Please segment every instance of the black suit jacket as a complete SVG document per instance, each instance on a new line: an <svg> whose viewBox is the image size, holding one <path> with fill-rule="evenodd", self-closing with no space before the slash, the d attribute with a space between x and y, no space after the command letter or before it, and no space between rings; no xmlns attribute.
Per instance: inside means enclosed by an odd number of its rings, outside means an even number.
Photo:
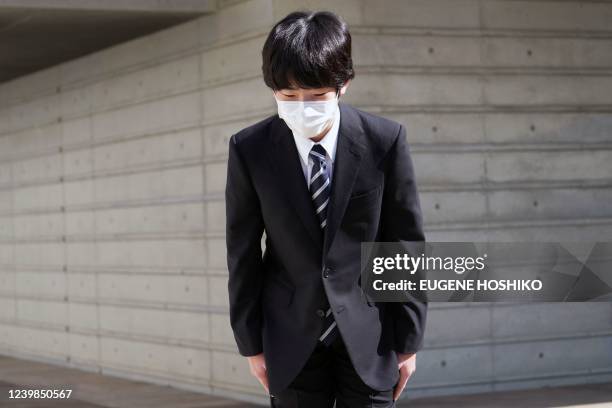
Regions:
<svg viewBox="0 0 612 408"><path fill-rule="evenodd" d="M240 355L251 356L264 352L268 375L270 392L274 394L287 387L301 369L315 347L323 326L323 320L317 312L329 302L339 329L357 372L367 385L380 390L391 388L398 380L397 352L415 352L421 348L426 319L427 304L422 302L388 303L365 301L360 286L360 253L362 241L425 241L420 206L404 125L366 112L339 101L341 115L325 236L320 228L291 131L283 120L273 115L238 132L230 137L226 191L226 232L230 320ZM261 244L264 228L266 237L263 255Z"/></svg>

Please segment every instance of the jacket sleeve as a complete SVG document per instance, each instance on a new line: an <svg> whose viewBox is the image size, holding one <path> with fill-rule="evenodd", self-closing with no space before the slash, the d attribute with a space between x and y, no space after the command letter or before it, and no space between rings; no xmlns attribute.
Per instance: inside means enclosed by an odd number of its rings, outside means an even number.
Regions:
<svg viewBox="0 0 612 408"><path fill-rule="evenodd" d="M230 321L239 352L242 356L253 356L262 352L262 316L260 299L263 277L261 242L264 226L259 200L244 161L240 154L234 134L229 140L229 152L225 193L226 213L226 234L227 262L229 275L228 284Z"/></svg>
<svg viewBox="0 0 612 408"><path fill-rule="evenodd" d="M413 166L406 137L406 131L404 126L400 124L399 132L393 145L387 154L385 166L387 170L383 199L381 220L382 228L381 235L382 242L425 241L420 203L416 186ZM425 329L427 313L427 302L418 300L412 296L408 295L412 300L405 302L389 302L386 307L393 315L394 327L394 339L395 351L402 353L414 353L421 349Z"/></svg>

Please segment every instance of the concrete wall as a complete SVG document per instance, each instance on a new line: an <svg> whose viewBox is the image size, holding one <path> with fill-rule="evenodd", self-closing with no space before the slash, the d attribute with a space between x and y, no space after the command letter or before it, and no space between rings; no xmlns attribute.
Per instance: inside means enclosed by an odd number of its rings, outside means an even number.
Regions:
<svg viewBox="0 0 612 408"><path fill-rule="evenodd" d="M228 138L233 132L275 112L275 102L261 79L260 49L273 23L302 4L315 9L330 7L329 1L225 1L219 13L0 85L0 353L262 401L260 386L249 374L245 360L237 354L227 317L223 196ZM581 1L447 0L399 1L333 1L333 7L351 26L357 75L345 99L351 104L405 123L412 146L429 240L609 240L612 236L612 40L611 33L612 3ZM413 396L608 380L612 378L612 303L573 304L526 304L435 304L431 308L426 345L407 393Z"/></svg>

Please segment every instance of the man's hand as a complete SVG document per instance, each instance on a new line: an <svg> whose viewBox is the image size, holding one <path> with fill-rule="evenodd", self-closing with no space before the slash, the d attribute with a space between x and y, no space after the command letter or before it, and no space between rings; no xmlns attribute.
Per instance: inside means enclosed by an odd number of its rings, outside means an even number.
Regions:
<svg viewBox="0 0 612 408"><path fill-rule="evenodd" d="M249 363L250 369L251 374L257 378L263 386L269 395L268 379L264 356L263 352L257 355L247 357Z"/></svg>
<svg viewBox="0 0 612 408"><path fill-rule="evenodd" d="M394 390L394 395L393 397L394 401L398 399L406 385L407 382L411 375L415 372L416 368L416 354L409 354L397 353L398 361L398 366L400 375L399 380Z"/></svg>

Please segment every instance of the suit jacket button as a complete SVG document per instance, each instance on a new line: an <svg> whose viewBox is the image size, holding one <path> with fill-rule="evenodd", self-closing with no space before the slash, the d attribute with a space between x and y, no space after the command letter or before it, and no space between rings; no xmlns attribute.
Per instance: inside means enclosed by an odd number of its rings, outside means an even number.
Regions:
<svg viewBox="0 0 612 408"><path fill-rule="evenodd" d="M319 308L316 312L319 317L325 317L326 313L324 310L320 309Z"/></svg>

